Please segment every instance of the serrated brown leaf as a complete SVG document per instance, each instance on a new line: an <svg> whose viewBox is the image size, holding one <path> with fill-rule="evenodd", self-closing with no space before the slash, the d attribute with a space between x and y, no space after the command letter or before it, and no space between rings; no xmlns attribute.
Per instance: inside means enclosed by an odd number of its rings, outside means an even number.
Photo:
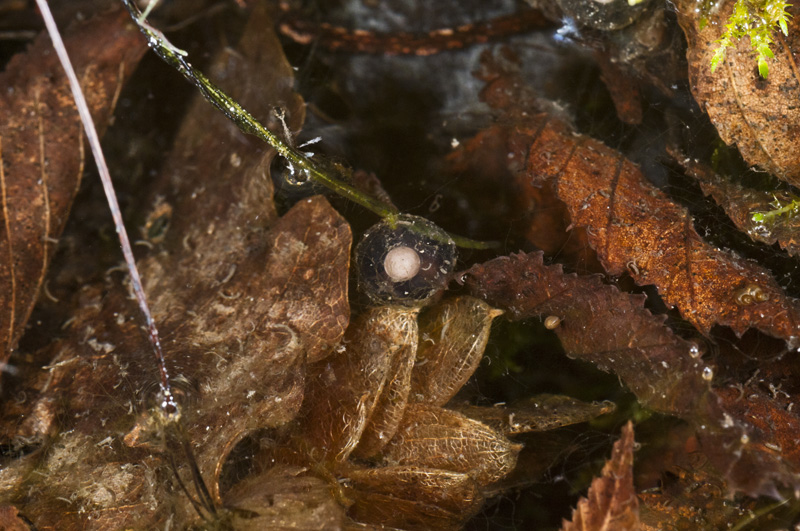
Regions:
<svg viewBox="0 0 800 531"><path fill-rule="evenodd" d="M539 128L525 130L531 137L527 169L531 181L551 179L555 184L559 198L567 204L573 225L586 228L589 240L607 271L614 276L628 272L639 285L654 284L665 301L679 309L682 316L707 335L714 323L729 326L739 335L751 327L792 342L800 332L800 308L796 300L788 298L769 272L758 264L712 246L704 241L694 229L692 217L685 208L675 203L646 180L638 168L619 153L590 138L573 135L563 124L541 117ZM739 293L752 287L761 291L765 299L742 303Z"/></svg>
<svg viewBox="0 0 800 531"><path fill-rule="evenodd" d="M711 73L711 61L720 45L719 41L734 7L734 2L726 2L710 10L705 27L701 31L700 26L703 16L694 0L679 0L676 4L678 19L688 41L687 59L692 93L700 106L707 112L723 141L730 145L735 144L748 164L755 165L795 185L800 184L800 160L796 155L800 146L800 109L797 105L800 92L796 54L800 49L800 20L796 17L789 17L788 36L772 30L775 41L773 48L775 58L769 60L769 74L767 80L760 77L749 37L741 39L725 51L725 58L715 71Z"/></svg>
<svg viewBox="0 0 800 531"><path fill-rule="evenodd" d="M611 458L606 462L601 475L593 480L586 498L579 500L577 508L573 511L572 520L563 522L562 531L639 531L638 500L633 482L633 457L634 439L633 426L630 421L623 429L621 437L614 445Z"/></svg>
<svg viewBox="0 0 800 531"><path fill-rule="evenodd" d="M506 311L515 319L554 316L562 320L555 330L568 356L592 362L601 369L618 374L645 405L663 412L680 415L695 411L697 404L708 391L708 384L703 378L704 365L699 355L698 346L682 339L665 326L663 316L653 316L644 306L645 296L621 293L616 287L603 284L599 276L581 276L564 273L560 265L545 266L542 253L530 253L498 258L487 263L474 266L464 274L467 286L473 294Z"/></svg>
<svg viewBox="0 0 800 531"><path fill-rule="evenodd" d="M767 400L757 391L741 386L711 388L715 368L703 361L698 346L677 336L665 325L663 316L654 316L643 307L644 296L621 293L616 287L604 285L597 276L581 276L563 273L559 265L545 266L540 253L499 258L472 268L465 273L466 284L474 294L507 311L512 318L522 319L553 315L562 319L555 330L568 356L591 362L599 368L617 374L647 407L686 419L697 431L705 452L723 474L731 489L742 491L753 496L776 495L776 484L795 486L800 484L800 456L790 442L800 428L797 418L774 400ZM752 394L753 406L739 399ZM762 427L762 419L770 419Z"/></svg>
<svg viewBox="0 0 800 531"><path fill-rule="evenodd" d="M518 74L511 72L496 72L497 66L487 59L484 63L489 72L483 75L489 81L482 96L491 106L505 110L505 147L509 168L522 194L543 186L552 186L557 196L568 208L572 228L583 228L604 269L613 276L628 273L640 285L654 284L667 304L678 308L682 316L707 335L714 324L730 326L739 336L751 327L791 342L800 334L800 304L786 295L768 271L753 261L743 259L731 252L718 249L704 241L695 230L690 213L649 182L638 168L620 153L591 138L577 134L566 122L546 114L531 115L520 108L521 102L537 101ZM742 303L741 293L748 290L758 290L760 299Z"/></svg>
<svg viewBox="0 0 800 531"><path fill-rule="evenodd" d="M43 283L45 274L64 226L84 168L83 131L66 77L47 36L42 34L29 50L14 57L0 77L0 248L0 369L16 347ZM110 14L94 17L66 32L65 43L100 133L107 126L121 87L147 48L127 15L119 9Z"/></svg>
<svg viewBox="0 0 800 531"><path fill-rule="evenodd" d="M753 213L765 213L775 210L774 201L778 199L786 203L791 202L793 198L783 191L767 192L744 187L720 175L698 161L688 158L673 150L670 155L685 169L686 173L697 180L704 194L711 197L722 208L738 229L746 233L751 239L771 245L777 243L792 256L800 256L800 217L788 214L775 216L774 222L757 222L753 220Z"/></svg>

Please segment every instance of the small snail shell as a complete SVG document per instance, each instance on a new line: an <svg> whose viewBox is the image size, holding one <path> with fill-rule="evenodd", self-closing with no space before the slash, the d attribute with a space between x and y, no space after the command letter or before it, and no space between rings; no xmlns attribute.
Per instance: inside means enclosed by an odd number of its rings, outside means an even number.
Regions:
<svg viewBox="0 0 800 531"><path fill-rule="evenodd" d="M392 224L385 221L376 224L367 231L356 249L356 263L359 280L359 288L376 304L399 304L405 306L421 306L435 294L445 287L456 261L456 246L448 234L436 225L424 218L416 216L402 215Z"/></svg>
<svg viewBox="0 0 800 531"><path fill-rule="evenodd" d="M754 284L750 284L739 290L734 294L735 300L738 305L744 306L769 300L769 294L764 292L761 287Z"/></svg>
<svg viewBox="0 0 800 531"><path fill-rule="evenodd" d="M544 326L549 330L554 330L560 325L562 320L557 316L551 315L546 317L544 321Z"/></svg>

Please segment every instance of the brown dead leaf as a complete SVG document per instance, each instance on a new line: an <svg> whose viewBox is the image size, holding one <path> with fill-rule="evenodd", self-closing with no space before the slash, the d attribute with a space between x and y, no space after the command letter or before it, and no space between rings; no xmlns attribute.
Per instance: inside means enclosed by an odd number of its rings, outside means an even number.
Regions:
<svg viewBox="0 0 800 531"><path fill-rule="evenodd" d="M459 413L434 406L412 403L407 406L403 420L394 438L384 450L383 456L387 466L402 466L411 465L426 468L433 468L469 474L478 484L488 484L503 478L513 469L521 446L513 443L481 422L467 418Z"/></svg>
<svg viewBox="0 0 800 531"><path fill-rule="evenodd" d="M508 154L509 167L522 194L536 194L540 186L552 186L558 198L567 205L573 228L583 228L606 271L613 275L629 274L640 285L654 284L667 304L678 307L682 316L707 335L714 324L730 326L739 336L751 327L791 342L800 334L800 303L787 297L767 269L710 245L697 234L689 213L648 181L637 167L620 153L591 138L576 134L566 122L545 114L529 115L523 105L541 105L517 73L502 70L511 68L490 57L485 59L483 77L489 81L482 96L491 106L504 110L503 127L510 129L501 138L507 138L504 153ZM750 291L758 291L757 297L745 297Z"/></svg>
<svg viewBox="0 0 800 531"><path fill-rule="evenodd" d="M507 406L486 407L471 405L449 405L452 409L489 426L505 436L516 435L536 431L543 431L588 421L604 414L612 412L616 409L616 405L609 401L588 403L566 396L543 394L534 396Z"/></svg>
<svg viewBox="0 0 800 531"><path fill-rule="evenodd" d="M84 168L84 149L82 128L66 77L46 35L41 35L28 51L14 57L0 76L0 166L0 201L2 205L0 234L0 369L16 347L44 281L44 276L64 226ZM119 9L110 14L96 17L67 31L65 42L99 131L103 131L107 125L125 77L131 74L146 48L127 15Z"/></svg>
<svg viewBox="0 0 800 531"><path fill-rule="evenodd" d="M225 495L225 506L233 510L231 525L238 531L257 531L271 529L337 530L342 528L344 512L333 496L329 485L321 479L305 474L305 469L287 466L278 466L270 469L263 474L255 475L240 482L229 492Z"/></svg>
<svg viewBox="0 0 800 531"><path fill-rule="evenodd" d="M165 442L157 414L158 372L138 314L118 276L105 285L84 287L80 304L63 340L49 347L46 358L52 361L38 384L39 394L25 420L8 419L21 439L47 442L39 451L0 470L0 485L8 478L17 481L1 494L41 529L104 529L163 527L168 520L183 525L198 517L176 483L162 451L176 460L184 484L193 484L181 447L187 441L214 499L219 502L217 481L223 461L233 445L251 429L280 425L295 417L303 398L305 357L321 358L339 341L348 322L347 284L351 236L349 226L321 196L304 200L276 221L268 168L274 154L240 132L198 95L188 111L191 118L182 126L154 194L172 207L172 219L162 243L155 244L152 255L138 262L161 333L167 364L181 405L182 434ZM223 53L212 70L244 105L260 116L269 116L276 101L285 104L289 128L298 128L303 117L301 100L292 92L292 72L263 11L253 14L238 50Z"/></svg>
<svg viewBox="0 0 800 531"><path fill-rule="evenodd" d="M800 430L800 418L793 410L793 399L778 393L770 395L752 386L729 386L724 388L714 389L722 409L726 413L729 425L734 419L742 430L709 430L698 434L705 454L716 469L722 471L730 488L742 491L752 496L765 495L777 499L781 498L776 485L788 485L796 489L800 482L800 446L797 441Z"/></svg>
<svg viewBox="0 0 800 531"><path fill-rule="evenodd" d="M0 530L5 531L30 531L30 526L20 517L16 508L11 506L4 505L0 505Z"/></svg>
<svg viewBox="0 0 800 531"><path fill-rule="evenodd" d="M777 243L792 256L800 256L800 217L792 215L779 215L771 222L757 222L753 220L753 214L759 212L765 213L775 209L774 204L776 198L790 204L793 198L783 191L765 192L744 187L727 179L696 160L690 159L673 150L670 155L683 167L687 174L695 178L698 182L705 195L713 197L714 201L723 208L738 229L746 233L751 239L771 245Z"/></svg>
<svg viewBox="0 0 800 531"><path fill-rule="evenodd" d="M703 378L704 365L697 345L679 338L665 325L663 316L654 316L644 308L645 296L622 293L614 286L604 285L599 276L581 276L563 273L561 265L545 266L541 252L499 258L473 267L464 274L466 284L473 294L506 311L515 319L554 316L561 320L555 330L568 356L592 362L601 369L618 374L645 405L659 411L680 415L693 412L708 390L708 384Z"/></svg>
<svg viewBox="0 0 800 531"><path fill-rule="evenodd" d="M607 271L614 276L628 272L639 285L654 284L665 301L679 309L682 316L707 335L714 323L729 326L739 335L751 327L791 342L800 334L800 306L796 300L788 298L769 272L758 264L714 247L703 241L694 228L692 218L685 208L677 204L646 180L640 170L621 154L590 138L575 135L563 124L541 116L537 126L517 130L530 135L526 181L534 187L540 181L549 180L555 183L558 197L567 204L573 225L586 228L589 240ZM759 297L747 301L740 294L751 289L760 291Z"/></svg>
<svg viewBox="0 0 800 531"><path fill-rule="evenodd" d="M633 424L629 421L622 431L621 437L614 445L611 458L604 466L601 477L597 477L593 480L586 498L579 500L577 508L573 512L572 521L565 521L562 527L562 531L638 531L640 526L638 511L639 504L633 484L633 457L634 441Z"/></svg>
<svg viewBox="0 0 800 531"><path fill-rule="evenodd" d="M776 495L776 485L783 484L792 486L800 484L800 459L794 443L800 424L788 405L767 399L757 390L737 385L712 389L710 385L714 378L714 367L704 362L698 345L676 336L664 323L664 317L653 315L643 307L644 296L621 293L616 287L604 285L597 276L565 275L559 266L544 266L541 253L502 257L472 268L465 273L466 284L474 294L507 311L513 319L554 316L562 319L555 329L568 356L590 361L600 369L616 373L646 407L686 419L695 427L708 457L722 473L730 488L752 495ZM753 403L741 399L752 394Z"/></svg>
<svg viewBox="0 0 800 531"><path fill-rule="evenodd" d="M700 106L707 112L723 141L730 145L736 144L745 160L752 165L756 165L795 185L800 184L800 160L797 156L800 145L800 109L797 105L800 92L796 54L800 49L800 21L795 17L789 19L788 38L775 31L774 60L769 61L769 79L762 79L759 75L749 39L741 39L732 47L727 49L725 59L712 74L710 65L726 23L733 10L734 2L724 2L708 14L708 24L700 31L701 14L694 0L681 0L676 3L678 18L688 41L687 55L692 93Z"/></svg>
<svg viewBox="0 0 800 531"><path fill-rule="evenodd" d="M423 313L419 320L419 331L420 339L416 359L416 370L412 373L411 384L410 401L427 403L437 405L444 405L458 392L475 371L483 358L483 354L487 344L492 321L503 312L474 297L457 297L446 301Z"/></svg>
<svg viewBox="0 0 800 531"><path fill-rule="evenodd" d="M337 463L345 462L354 450L363 457L369 457L385 445L393 435L402 416L408 394L408 384L417 346L417 309L390 307L375 307L360 315L347 330L343 349L330 359L309 369L309 392L303 404L301 438L322 460Z"/></svg>

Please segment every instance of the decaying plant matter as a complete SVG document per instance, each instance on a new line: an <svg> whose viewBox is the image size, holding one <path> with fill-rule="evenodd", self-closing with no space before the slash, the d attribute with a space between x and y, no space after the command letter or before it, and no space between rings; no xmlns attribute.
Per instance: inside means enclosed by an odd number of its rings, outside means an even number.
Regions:
<svg viewBox="0 0 800 531"><path fill-rule="evenodd" d="M214 38L187 39L188 55L159 36L162 20L139 21L152 44L219 109L195 95L185 112L171 110L177 130L165 154L137 173L144 184L127 199L141 229L138 262L160 331L180 418L167 420L158 400L158 372L129 294L126 276L84 248L96 229L69 228L54 270L44 276L81 172L82 142L45 38L10 62L2 76L0 142L4 235L0 242L0 317L5 354L0 441L0 526L71 529L152 528L451 529L494 522L507 500L523 508L527 489L553 512L542 527L572 529L757 528L762 517L790 523L800 509L792 495L800 486L798 342L800 319L796 288L764 256L792 261L796 251L794 121L793 18L777 41L768 79L759 76L746 42L728 49L712 75L709 64L732 1L711 12L703 30L693 1L678 2L676 15L660 3L538 1L518 12L458 1L431 22L423 4L404 3L377 32L361 30L367 2L303 11L290 2L242 1L201 12L177 2L157 6L150 16L176 11L179 22L212 26ZM101 125L117 102L130 104L124 84L144 50L138 30L119 10L76 25L67 43ZM777 192L728 174L671 124L687 112L690 90L725 142L738 145L745 160L786 181ZM303 101L273 25L285 33L296 66L324 62L331 81ZM574 82L558 80L566 63L594 73L588 102L569 92ZM405 108L408 72L424 72L418 114ZM337 143L350 146L355 172L320 155ZM728 212L734 226L706 222L706 193ZM382 116L393 127L405 119L418 129L381 140ZM701 188L670 187L675 161ZM401 215L381 185L408 204L430 207ZM439 228L507 243L502 252ZM147 137L129 137L130 153L115 158L136 161ZM605 127L585 118L614 103ZM301 196L312 184L324 184L335 194ZM273 182L283 179L292 193L274 198ZM607 432L592 454L588 449L596 428ZM33 322L22 336L37 292L41 295ZM616 410L611 397L623 407L604 426L596 418ZM688 68L682 62L681 31L688 36ZM586 495L553 493L568 482ZM480 103L464 89L470 84L482 87ZM548 33L567 16L573 20L554 37ZM458 245L474 248L465 254L455 273ZM568 103L553 103L540 94L549 90ZM200 50L221 49L207 65ZM292 47L315 43L306 57ZM653 177L662 162L672 173ZM380 153L397 150L382 166ZM98 50L87 35L108 44Z"/></svg>

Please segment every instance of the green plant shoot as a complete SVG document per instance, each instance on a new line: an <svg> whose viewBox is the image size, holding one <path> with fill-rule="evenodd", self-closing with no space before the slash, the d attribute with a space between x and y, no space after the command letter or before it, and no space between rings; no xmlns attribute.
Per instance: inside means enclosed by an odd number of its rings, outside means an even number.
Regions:
<svg viewBox="0 0 800 531"><path fill-rule="evenodd" d="M749 38L753 50L756 54L759 74L766 79L769 72L768 59L774 59L774 54L770 48L773 42L773 33L777 27L784 35L788 35L788 20L791 16L786 9L792 5L783 0L736 0L733 11L725 26L725 30L721 38L716 41L719 45L711 61L711 72L715 71L725 57L727 48L734 46L739 40L745 37ZM706 24L705 15L711 10L715 2L703 1L701 11L705 14L701 24L701 30Z"/></svg>

